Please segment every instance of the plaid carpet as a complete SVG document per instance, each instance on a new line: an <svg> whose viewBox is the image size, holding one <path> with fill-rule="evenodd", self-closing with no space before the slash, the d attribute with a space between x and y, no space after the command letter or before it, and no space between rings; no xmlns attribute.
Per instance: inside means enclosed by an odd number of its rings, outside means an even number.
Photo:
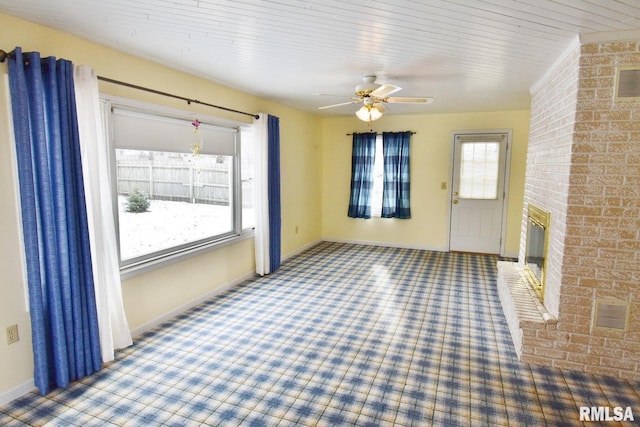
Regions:
<svg viewBox="0 0 640 427"><path fill-rule="evenodd" d="M631 406L635 417L640 418L639 385L621 380L522 364L517 360L496 292L496 258L490 256L422 251L324 242L285 263L275 275L249 281L197 307L139 338L133 347L119 353L116 361L94 376L43 397L32 393L0 409L0 425L118 426L191 425L229 426L430 425L580 425L579 406Z"/></svg>

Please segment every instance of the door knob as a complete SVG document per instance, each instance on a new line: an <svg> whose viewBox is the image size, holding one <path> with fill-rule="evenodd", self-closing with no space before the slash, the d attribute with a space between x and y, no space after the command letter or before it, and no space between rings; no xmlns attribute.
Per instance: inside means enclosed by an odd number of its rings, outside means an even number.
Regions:
<svg viewBox="0 0 640 427"><path fill-rule="evenodd" d="M458 191L456 191L452 194L454 194L454 196L458 196L459 192L458 194Z"/></svg>
<svg viewBox="0 0 640 427"><path fill-rule="evenodd" d="M453 204L458 204L459 202L456 198L454 201L453 199Z"/></svg>

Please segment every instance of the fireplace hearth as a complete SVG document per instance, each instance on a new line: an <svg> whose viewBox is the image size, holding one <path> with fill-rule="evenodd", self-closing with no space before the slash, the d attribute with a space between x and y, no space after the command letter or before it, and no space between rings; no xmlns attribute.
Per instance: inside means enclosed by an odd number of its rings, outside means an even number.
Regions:
<svg viewBox="0 0 640 427"><path fill-rule="evenodd" d="M517 262L497 261L498 274L497 283L497 289L500 301L516 352L520 360L529 361L541 361L541 354L533 350L538 346L546 344L547 340L555 336L557 329L557 318L549 312L543 301L545 292L545 282L550 222L550 213L529 203L527 207L527 223L525 241L526 245Z"/></svg>

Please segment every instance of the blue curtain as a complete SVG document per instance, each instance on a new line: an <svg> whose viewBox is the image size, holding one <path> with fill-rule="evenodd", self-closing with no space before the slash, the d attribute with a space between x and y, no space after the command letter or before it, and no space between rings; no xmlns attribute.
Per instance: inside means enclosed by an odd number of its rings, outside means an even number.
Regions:
<svg viewBox="0 0 640 427"><path fill-rule="evenodd" d="M383 203L381 217L386 218L393 218L408 219L411 217L410 204L410 138L411 132L383 132L383 152L384 164L383 187Z"/></svg>
<svg viewBox="0 0 640 427"><path fill-rule="evenodd" d="M350 201L348 211L348 216L354 218L371 218L371 195L373 187L374 176L373 174L376 146L376 133L353 133L352 161L352 167Z"/></svg>
<svg viewBox="0 0 640 427"><path fill-rule="evenodd" d="M9 61L9 79L16 145L31 321L34 359L34 382L43 395L55 387L65 387L72 381L91 374L101 369L101 358L82 173L73 81L73 66L71 62L50 57L41 59L39 53L24 53L17 47Z"/></svg>
<svg viewBox="0 0 640 427"><path fill-rule="evenodd" d="M269 217L269 234L270 272L273 272L279 268L281 263L281 201L280 178L280 134L279 117L268 115L268 181Z"/></svg>

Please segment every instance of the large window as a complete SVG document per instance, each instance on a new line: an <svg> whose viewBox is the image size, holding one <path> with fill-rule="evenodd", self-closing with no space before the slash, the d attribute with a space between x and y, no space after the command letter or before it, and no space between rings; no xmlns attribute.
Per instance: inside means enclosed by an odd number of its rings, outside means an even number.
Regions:
<svg viewBox="0 0 640 427"><path fill-rule="evenodd" d="M113 190L117 201L116 213L121 267L125 273L208 249L238 238L253 227L252 190L252 154L248 129L242 129L238 126L216 124L201 117L196 121L190 116L147 106L143 109L104 101L103 105L112 149ZM241 144L241 135L247 140Z"/></svg>

